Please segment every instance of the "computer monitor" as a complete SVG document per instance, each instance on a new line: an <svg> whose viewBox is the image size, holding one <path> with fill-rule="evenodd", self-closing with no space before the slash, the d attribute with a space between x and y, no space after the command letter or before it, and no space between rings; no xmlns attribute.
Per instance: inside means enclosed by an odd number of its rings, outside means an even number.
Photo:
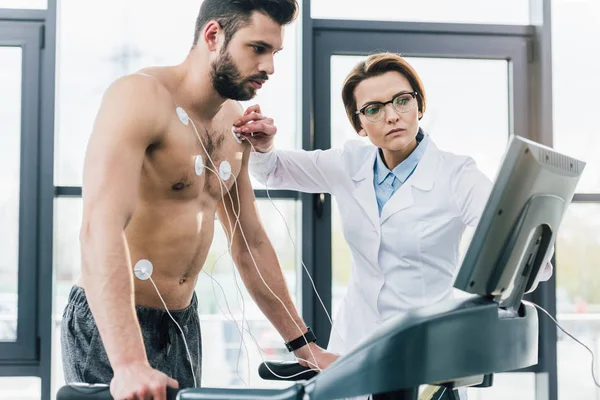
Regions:
<svg viewBox="0 0 600 400"><path fill-rule="evenodd" d="M565 211L572 199L576 185L585 166L584 162L563 155L550 148L518 136L512 136L482 216L475 230L472 241L465 255L454 285L458 289L474 294L495 297L502 308L513 309L519 305L525 292L530 290L543 263L549 255Z"/></svg>

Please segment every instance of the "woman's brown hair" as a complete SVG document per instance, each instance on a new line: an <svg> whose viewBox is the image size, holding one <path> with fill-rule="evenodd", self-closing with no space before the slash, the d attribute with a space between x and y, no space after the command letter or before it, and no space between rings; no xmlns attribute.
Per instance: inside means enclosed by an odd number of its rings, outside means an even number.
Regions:
<svg viewBox="0 0 600 400"><path fill-rule="evenodd" d="M409 82L413 90L417 92L418 109L422 117L426 108L426 97L424 88L421 79L411 65L398 54L385 52L374 54L356 65L346 78L342 90L342 97L347 115L356 132L361 131L361 125L358 114L356 114L357 108L356 99L354 94L355 90L359 83L369 78L381 75L390 71L396 71L402 74Z"/></svg>

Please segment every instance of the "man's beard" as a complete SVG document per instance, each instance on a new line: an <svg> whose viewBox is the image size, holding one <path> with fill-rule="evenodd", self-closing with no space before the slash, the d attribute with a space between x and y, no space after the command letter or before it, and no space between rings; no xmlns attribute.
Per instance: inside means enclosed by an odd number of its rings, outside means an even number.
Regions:
<svg viewBox="0 0 600 400"><path fill-rule="evenodd" d="M214 89L224 98L241 101L246 101L252 99L256 94L256 89L250 85L250 80L261 80L266 81L268 78L267 74L263 72L262 74L248 78L242 78L239 70L234 63L230 53L225 50L211 65L211 76Z"/></svg>

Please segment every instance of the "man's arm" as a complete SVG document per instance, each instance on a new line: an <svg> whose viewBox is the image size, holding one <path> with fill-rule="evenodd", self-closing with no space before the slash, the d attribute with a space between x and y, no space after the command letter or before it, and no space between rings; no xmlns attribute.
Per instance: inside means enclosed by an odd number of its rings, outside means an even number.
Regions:
<svg viewBox="0 0 600 400"><path fill-rule="evenodd" d="M82 261L82 276L88 302L116 378L121 368L129 369L133 365L140 365L142 369L149 368L140 328L135 311L133 291L133 277L128 247L124 231L133 215L137 200L142 166L146 149L153 143L158 142L167 125L153 105L158 97L158 84L146 77L131 76L118 79L105 93L89 141L84 164L83 183L83 219L80 234ZM122 398L130 396L117 389L117 397ZM156 390L151 387L131 390Z"/></svg>
<svg viewBox="0 0 600 400"><path fill-rule="evenodd" d="M242 168L237 179L237 184L231 189L231 200L227 194L219 206L218 215L230 242L232 235L230 227L235 226L236 219L234 213L239 213L239 222L234 231L232 244L232 255L241 276L250 294L261 310L275 327L286 342L298 338L307 331L306 325L298 313L293 303L275 252L260 220L256 206L254 194L248 174L248 167L249 149L244 152ZM313 362L313 356L321 369L326 367L338 357L326 352L313 343L299 349L295 353L299 358ZM239 204L237 199L239 194Z"/></svg>

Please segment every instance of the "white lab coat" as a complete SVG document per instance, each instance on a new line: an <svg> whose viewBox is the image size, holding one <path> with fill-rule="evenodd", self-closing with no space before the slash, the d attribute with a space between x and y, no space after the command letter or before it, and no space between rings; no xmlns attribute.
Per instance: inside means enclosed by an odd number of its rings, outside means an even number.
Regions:
<svg viewBox="0 0 600 400"><path fill-rule="evenodd" d="M312 193L329 193L336 197L344 236L351 251L351 271L347 290L335 319L328 350L343 355L370 335L383 321L404 311L428 305L450 298L453 292L453 284L459 262L459 245L466 226L477 226L493 184L477 167L472 158L441 151L430 138L425 152L415 171L384 206L380 217L373 182L373 169L377 148L361 141L349 141L341 148L322 151L277 150L267 153L253 153L250 159L250 171L255 178L270 189L286 189ZM385 291L385 305L380 300L381 291Z"/></svg>

